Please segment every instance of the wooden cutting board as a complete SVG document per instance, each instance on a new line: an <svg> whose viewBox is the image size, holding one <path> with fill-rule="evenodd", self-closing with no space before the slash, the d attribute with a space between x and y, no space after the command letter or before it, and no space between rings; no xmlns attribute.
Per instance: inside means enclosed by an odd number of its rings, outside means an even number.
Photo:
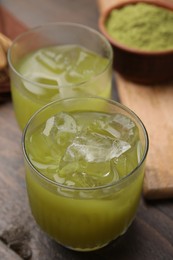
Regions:
<svg viewBox="0 0 173 260"><path fill-rule="evenodd" d="M150 199L156 199L173 198L173 82L168 84L153 86L149 86L141 85L128 81L115 72L117 87L121 103L127 106L131 109L140 117L147 129L149 136L149 140L150 142L144 181L143 192L145 198ZM98 0L98 4L100 13L107 8L108 8L113 4L124 0ZM173 0L164 0L169 1L173 3Z"/></svg>

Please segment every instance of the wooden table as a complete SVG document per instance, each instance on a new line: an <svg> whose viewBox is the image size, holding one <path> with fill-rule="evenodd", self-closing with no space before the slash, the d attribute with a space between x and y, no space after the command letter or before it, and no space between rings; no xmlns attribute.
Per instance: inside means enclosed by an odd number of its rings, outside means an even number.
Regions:
<svg viewBox="0 0 173 260"><path fill-rule="evenodd" d="M108 246L98 251L87 253L73 252L62 247L53 241L42 232L35 223L31 215L26 194L25 179L25 172L23 162L21 147L21 133L18 128L14 115L12 104L10 98L6 102L0 104L0 260L19 260L23 259L42 260L90 260L109 260L114 259L121 260L173 260L173 200L168 200L148 202L142 198L136 218L134 222L127 233L122 237ZM1 0L1 4L24 24L28 27L38 25L46 22L61 21L67 21L83 23L92 27L98 30L97 23L99 14L97 8L97 4L95 0L59 0L55 1L37 0ZM11 16L6 17L6 12L1 10L1 14L0 18L3 23L3 31L13 38L18 33L26 28L21 23L17 23ZM117 99L116 87L114 87L114 93L113 98Z"/></svg>

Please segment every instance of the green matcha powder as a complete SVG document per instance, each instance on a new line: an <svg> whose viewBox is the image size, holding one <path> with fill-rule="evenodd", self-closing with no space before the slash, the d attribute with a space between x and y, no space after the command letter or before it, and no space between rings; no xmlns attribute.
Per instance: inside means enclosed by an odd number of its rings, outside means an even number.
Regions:
<svg viewBox="0 0 173 260"><path fill-rule="evenodd" d="M108 32L111 37L115 39L119 42L129 47L141 49L141 50L156 51L173 49L173 12L161 7L149 4L143 3L138 3L136 4L128 5L120 9L112 11L106 22L106 27Z"/></svg>

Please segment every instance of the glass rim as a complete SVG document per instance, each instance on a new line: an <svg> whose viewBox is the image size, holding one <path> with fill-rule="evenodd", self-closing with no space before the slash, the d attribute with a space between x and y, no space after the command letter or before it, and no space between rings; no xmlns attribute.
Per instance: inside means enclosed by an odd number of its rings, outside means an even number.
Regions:
<svg viewBox="0 0 173 260"><path fill-rule="evenodd" d="M89 27L89 26L77 23L69 22L50 22L52 23L47 23L31 28L24 32L18 35L13 41L7 52L7 58L9 66L14 73L24 81L28 83L42 87L46 87L51 85L47 84L36 82L24 76L16 70L12 63L11 56L13 48L18 41L33 32L36 32L41 30L45 28L52 27L60 26L69 27L80 28L88 31L94 34L105 42L108 50L109 50L110 56L108 59L108 63L104 69L98 73L93 75L92 77L87 80L72 84L68 87L66 84L58 86L60 88L69 87L73 88L72 87L76 86L76 87L84 85L87 83L96 79L106 71L113 62L113 50L111 45L104 35L100 32L93 28Z"/></svg>
<svg viewBox="0 0 173 260"><path fill-rule="evenodd" d="M146 159L149 148L149 139L147 131L143 123L140 118L136 115L136 113L126 106L116 101L96 96L90 96L86 97L74 97L62 99L59 99L51 102L42 107L33 114L33 115L27 123L24 129L22 136L22 149L24 157L29 166L35 172L33 173L37 175L41 178L47 183L48 183L57 187L63 188L67 190L86 191L91 191L103 189L108 188L115 186L116 187L121 185L127 181L131 176L135 174L142 165L145 160ZM33 164L29 158L29 157L26 150L25 139L28 130L34 119L43 111L47 109L55 104L64 101L77 100L81 99L80 100L94 99L101 100L108 103L118 107L123 110L127 112L129 114L137 121L141 128L144 135L145 141L145 145L142 157L140 161L136 167L130 172L125 176L117 181L112 182L107 184L94 187L74 187L62 184L50 179L40 172Z"/></svg>

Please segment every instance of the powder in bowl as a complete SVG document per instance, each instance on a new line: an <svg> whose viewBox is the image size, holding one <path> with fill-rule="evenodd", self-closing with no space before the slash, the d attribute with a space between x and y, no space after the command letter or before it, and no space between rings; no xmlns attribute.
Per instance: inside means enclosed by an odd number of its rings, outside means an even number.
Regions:
<svg viewBox="0 0 173 260"><path fill-rule="evenodd" d="M142 2L140 3L126 5L118 9L113 9L107 19L105 24L107 31L112 38L117 40L120 43L129 47L149 51L156 51L169 50L173 49L173 12L163 7L158 6L147 3Z"/></svg>

